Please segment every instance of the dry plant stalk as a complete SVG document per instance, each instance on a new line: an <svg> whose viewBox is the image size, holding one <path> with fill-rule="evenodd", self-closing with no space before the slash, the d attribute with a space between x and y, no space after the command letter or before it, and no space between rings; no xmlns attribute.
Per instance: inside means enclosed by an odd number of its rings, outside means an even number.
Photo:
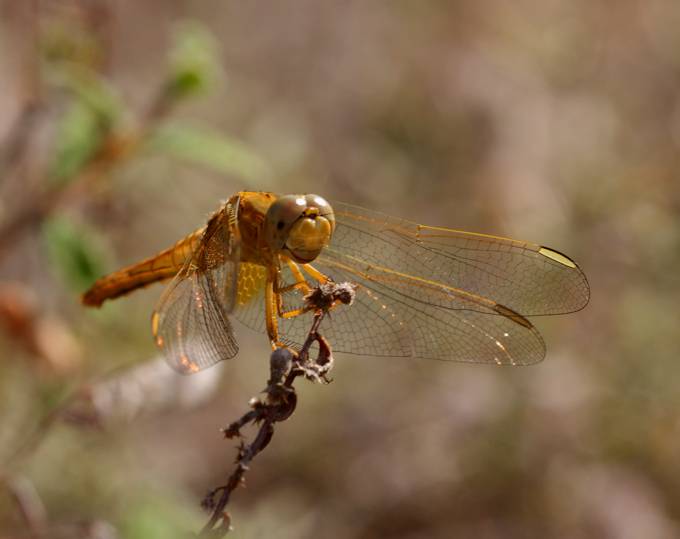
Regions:
<svg viewBox="0 0 680 539"><path fill-rule="evenodd" d="M245 443L242 439L238 447L236 465L225 484L210 491L203 500L202 506L211 511L211 516L201 531L199 537L212 539L222 537L231 530L231 518L226 509L233 491L243 483L251 462L270 442L273 436L275 423L284 421L292 415L297 405L297 396L293 384L297 377L303 376L310 381L327 384L331 381L327 376L334 364L330 344L318 331L321 322L334 303L352 304L355 293L355 284L327 282L318 286L305 298L306 308L315 312L312 325L304 343L299 351L283 346L274 350L270 357L270 378L264 391L265 397L250 399L251 410L222 430L226 439L241 438L241 429L248 424L260 425L253 442ZM309 356L311 348L315 341L319 347L317 357L312 361Z"/></svg>

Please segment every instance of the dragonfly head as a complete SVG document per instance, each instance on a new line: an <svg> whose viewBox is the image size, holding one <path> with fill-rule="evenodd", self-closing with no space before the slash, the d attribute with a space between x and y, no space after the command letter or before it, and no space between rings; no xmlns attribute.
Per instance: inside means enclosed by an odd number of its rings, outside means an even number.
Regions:
<svg viewBox="0 0 680 539"><path fill-rule="evenodd" d="M317 195L285 195L278 198L268 209L265 220L265 234L268 243L273 252L281 252L289 256L298 263L307 263L313 261L330 241L335 225L335 220L332 208L326 200Z"/></svg>

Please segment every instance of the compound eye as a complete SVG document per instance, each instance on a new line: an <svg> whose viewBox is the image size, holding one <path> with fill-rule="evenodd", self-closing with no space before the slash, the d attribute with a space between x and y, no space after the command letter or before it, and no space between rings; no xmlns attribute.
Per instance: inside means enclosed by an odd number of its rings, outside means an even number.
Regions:
<svg viewBox="0 0 680 539"><path fill-rule="evenodd" d="M295 195L285 195L278 198L268 209L265 219L265 234L267 242L272 250L279 251L284 248L290 229L295 222L300 218L307 207L307 202L304 197Z"/></svg>

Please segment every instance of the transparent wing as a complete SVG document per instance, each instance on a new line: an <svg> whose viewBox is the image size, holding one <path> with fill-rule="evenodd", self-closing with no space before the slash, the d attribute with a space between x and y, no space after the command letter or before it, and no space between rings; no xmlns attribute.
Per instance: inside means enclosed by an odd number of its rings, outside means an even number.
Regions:
<svg viewBox="0 0 680 539"><path fill-rule="evenodd" d="M234 357L239 350L228 315L235 306L239 269L240 243L233 206L228 204L211 218L197 248L164 292L152 316L152 329L156 344L162 350L167 361L173 369L183 374L190 374L207 368L222 360Z"/></svg>
<svg viewBox="0 0 680 539"><path fill-rule="evenodd" d="M387 268L418 279L443 285L454 295L458 290L463 295L485 298L526 316L564 314L580 310L589 302L590 290L586 277L575 262L557 251L537 244L500 237L422 225L342 203L333 203L338 224L330 249L326 252L331 259L344 262L354 267L370 266ZM465 303L458 307L477 309L473 305Z"/></svg>

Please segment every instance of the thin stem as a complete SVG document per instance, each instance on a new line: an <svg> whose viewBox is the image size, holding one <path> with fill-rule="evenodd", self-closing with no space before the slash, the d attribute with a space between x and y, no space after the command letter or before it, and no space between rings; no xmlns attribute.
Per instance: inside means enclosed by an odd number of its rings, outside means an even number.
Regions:
<svg viewBox="0 0 680 539"><path fill-rule="evenodd" d="M295 353L287 349L274 350L270 359L274 373L275 355L281 351L291 354L291 364L283 382L278 381L272 376L265 391L267 395L266 404L256 398L253 402L253 408L224 430L226 438L240 436L240 428L250 423L260 423L256 437L250 444L240 443L236 466L225 484L211 491L204 500L204 505L212 511L208 521L199 533L199 537L210 538L222 537L230 531L231 520L225 509L234 490L243 483L251 462L269 443L273 437L275 423L285 421L293 412L297 402L293 383L298 376L307 375L309 371L308 358L312 344L320 338L318 330L326 312L319 310L315 315L312 325L305 341L299 352ZM214 498L220 492L219 498L216 503Z"/></svg>

